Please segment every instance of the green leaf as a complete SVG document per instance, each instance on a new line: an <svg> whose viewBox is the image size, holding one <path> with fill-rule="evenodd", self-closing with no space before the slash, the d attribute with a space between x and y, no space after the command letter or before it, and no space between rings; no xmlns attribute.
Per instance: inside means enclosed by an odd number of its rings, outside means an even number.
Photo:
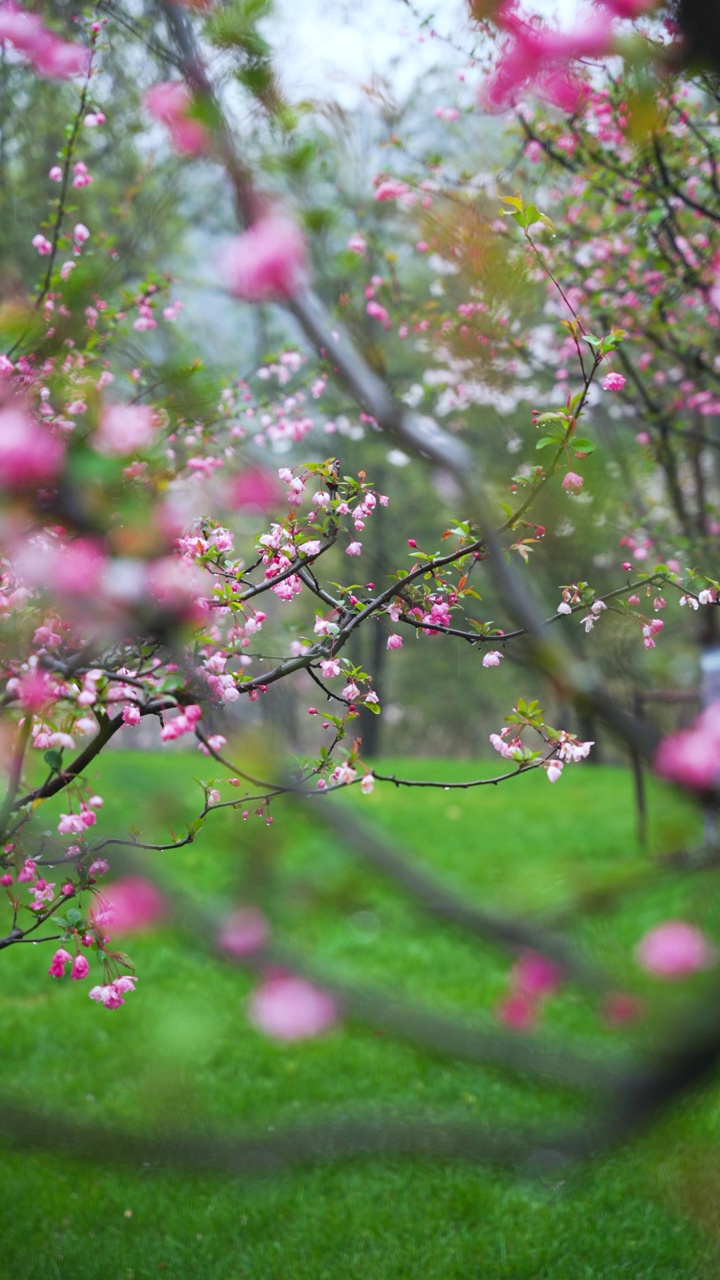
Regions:
<svg viewBox="0 0 720 1280"><path fill-rule="evenodd" d="M556 437L550 436L544 436L536 444L536 450L541 450L555 443L556 443Z"/></svg>
<svg viewBox="0 0 720 1280"><path fill-rule="evenodd" d="M593 453L596 449L596 444L587 438L579 437L574 437L571 442L574 449L579 450L584 453Z"/></svg>
<svg viewBox="0 0 720 1280"><path fill-rule="evenodd" d="M272 82L272 70L270 64L263 59L257 58L238 70L236 74L238 79L249 92L255 96L261 96L267 92Z"/></svg>
<svg viewBox="0 0 720 1280"><path fill-rule="evenodd" d="M62 749L49 749L44 753L43 758L50 769L54 772L58 772L62 764Z"/></svg>

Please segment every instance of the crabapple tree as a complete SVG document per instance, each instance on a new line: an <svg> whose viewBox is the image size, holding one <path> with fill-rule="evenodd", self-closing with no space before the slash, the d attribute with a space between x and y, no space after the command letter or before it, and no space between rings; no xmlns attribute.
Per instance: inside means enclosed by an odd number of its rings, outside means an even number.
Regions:
<svg viewBox="0 0 720 1280"><path fill-rule="evenodd" d="M364 757L357 717L383 714L372 662L357 662L356 636L371 633L388 663L402 662L410 641L460 652L478 689L516 661L517 689L488 739L499 759L497 773L452 784L464 792L538 771L561 793L564 770L581 767L594 745L543 709L548 697L578 707L708 805L717 797L720 704L710 701L693 727L658 742L608 691L584 637L613 625L651 657L669 617L716 610L720 588L709 548L718 531L716 350L720 204L709 77L678 72L684 47L666 13L645 0L601 0L573 30L551 28L513 4L475 5L469 31L452 35L459 57L458 99L433 105L433 128L449 131L440 155L413 155L413 138L393 137L392 162L374 174L365 198L377 221L352 224L335 244L310 204L292 207L280 180L302 152L302 112L285 99L260 22L269 6L160 3L138 20L130 5L92 4L62 33L39 13L6 0L0 7L0 36L13 76L52 81L66 114L45 179L46 204L27 231L35 269L0 314L0 483L4 498L0 669L5 787L0 813L0 868L5 917L0 948L45 942L38 982L70 980L102 1010L119 1010L143 978L114 937L172 910L150 875L137 872L143 849L175 850L197 839L219 810L268 825L291 804L312 804L319 822L439 915L511 954L507 991L490 1031L469 1030L340 985L277 945L271 921L250 902L215 920L188 905L209 950L258 972L248 1016L268 1034L288 1041L320 1033L348 1009L443 1051L525 1069L606 1094L605 1142L617 1141L696 1080L701 1056L690 1033L644 1063L615 1066L612 1110L606 1070L566 1045L552 1051L516 1033L536 1026L545 1003L566 980L588 987L617 1022L633 1017L634 1003L559 931L492 913L453 894L332 799L346 788L447 786L387 774ZM92 187L115 124L103 70L113 51L134 40L150 69L138 130L187 169L197 164L240 223L214 262L217 284L239 316L274 315L278 348L260 360L238 350L231 377L194 353L192 326L184 333L186 360L166 358L184 321L176 276L153 269L122 277L122 211L92 202ZM176 741L201 753L197 813L184 833L150 845L135 831L109 829L86 772L102 752L151 726L160 752ZM307 1138L304 1155L372 1148L453 1152L513 1162L550 1149L579 1157L602 1145L592 1124L566 1137L496 1139L451 1128L386 1130L370 1125ZM233 758L239 726L257 721L278 684L291 688L306 721L304 758L260 778ZM399 485L345 461L352 447L400 451L433 473L445 506L432 534L422 533ZM637 962L662 981L714 966L713 944L689 921L663 921L638 941ZM485 109L507 110L524 139L521 171L489 177L467 167L465 121ZM581 539L566 542L564 584L554 587L553 528L601 511L606 477L622 482L624 502L612 504L602 559L588 566ZM404 554L368 581L367 542L389 509L404 525ZM507 399L513 462L485 442L480 408ZM370 362L342 325L355 315L383 356ZM404 362L425 368L419 397L393 373ZM489 28L496 33L492 68L470 52ZM254 142L236 123L251 106L259 122ZM348 289L333 300L334 261L348 274ZM117 854L132 858L131 871L108 883ZM280 1162L298 1153L280 1137L269 1142ZM147 145L136 181L151 181ZM701 1063L720 1054L717 1031Z"/></svg>

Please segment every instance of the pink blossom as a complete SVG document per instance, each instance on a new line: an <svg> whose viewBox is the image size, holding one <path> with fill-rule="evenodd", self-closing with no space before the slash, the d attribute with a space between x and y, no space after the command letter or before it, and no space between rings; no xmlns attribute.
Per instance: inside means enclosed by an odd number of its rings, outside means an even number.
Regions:
<svg viewBox="0 0 720 1280"><path fill-rule="evenodd" d="M57 829L60 834L66 834L81 835L84 833L85 827L81 817L73 814L61 814Z"/></svg>
<svg viewBox="0 0 720 1280"><path fill-rule="evenodd" d="M655 976L673 980L681 978L693 972L710 967L716 962L716 952L700 930L682 921L666 921L652 929L642 937L635 950L636 959L639 965Z"/></svg>
<svg viewBox="0 0 720 1280"><path fill-rule="evenodd" d="M304 978L285 973L279 973L267 976L250 997L248 1012L251 1022L260 1030L276 1039L289 1042L318 1035L329 1028L337 1019L337 1008L335 1000L328 994L315 987Z"/></svg>
<svg viewBox="0 0 720 1280"><path fill-rule="evenodd" d="M362 543L355 541L350 543L346 549L346 555L359 556L362 551Z"/></svg>
<svg viewBox="0 0 720 1280"><path fill-rule="evenodd" d="M49 884L44 879L38 879L30 891L34 898L34 901L31 909L36 910L43 909L43 904L52 902L55 895L55 883Z"/></svg>
<svg viewBox="0 0 720 1280"><path fill-rule="evenodd" d="M401 196L407 194L409 189L406 183L398 180L391 179L380 182L375 191L374 199L380 202L397 199Z"/></svg>
<svg viewBox="0 0 720 1280"><path fill-rule="evenodd" d="M270 213L258 220L243 234L237 237L229 244L220 258L219 269L225 285L234 296L250 302L257 302L294 296L303 284L307 270L307 257L305 240L297 224L287 216L277 213Z"/></svg>
<svg viewBox="0 0 720 1280"><path fill-rule="evenodd" d="M620 391L624 387L626 380L624 376L617 372L610 372L605 377L602 383L603 389L610 391Z"/></svg>
<svg viewBox="0 0 720 1280"><path fill-rule="evenodd" d="M388 650L394 650L402 648L403 644L403 639L399 634L393 633L388 636L387 644L386 646Z"/></svg>
<svg viewBox="0 0 720 1280"><path fill-rule="evenodd" d="M374 300L369 300L366 305L366 313L372 318L378 319L385 329L391 328L391 323L389 315L385 307Z"/></svg>
<svg viewBox="0 0 720 1280"><path fill-rule="evenodd" d="M553 783L557 781L561 778L563 769L563 762L556 760L552 760L545 766L547 778L549 782Z"/></svg>
<svg viewBox="0 0 720 1280"><path fill-rule="evenodd" d="M52 252L52 244L45 236L38 234L32 238L32 245L38 252L42 256L49 256Z"/></svg>
<svg viewBox="0 0 720 1280"><path fill-rule="evenodd" d="M364 256L367 248L367 243L364 237L360 234L356 232L348 241L347 246L348 250L357 254L360 256Z"/></svg>
<svg viewBox="0 0 720 1280"><path fill-rule="evenodd" d="M153 442L156 431L152 409L147 406L136 404L108 404L102 410L99 427L94 440L95 449L106 455L121 456L141 450Z"/></svg>
<svg viewBox="0 0 720 1280"><path fill-rule="evenodd" d="M333 658L321 661L320 666L322 674L324 678L332 678L341 674L341 665L339 660Z"/></svg>
<svg viewBox="0 0 720 1280"><path fill-rule="evenodd" d="M48 972L49 976L58 977L63 977L65 973L65 966L74 959L67 951L61 948L54 955Z"/></svg>
<svg viewBox="0 0 720 1280"><path fill-rule="evenodd" d="M197 156L208 150L210 139L207 130L199 120L193 119L190 113L192 108L192 94L183 82L163 82L152 86L145 95L144 104L149 114L169 129L172 143L176 150L182 154Z"/></svg>
<svg viewBox="0 0 720 1280"><path fill-rule="evenodd" d="M81 980L87 977L89 970L89 964L87 960L83 955L79 954L74 959L71 971L71 979L76 980Z"/></svg>
<svg viewBox="0 0 720 1280"><path fill-rule="evenodd" d="M86 242L90 237L90 231L83 223L77 223L73 230L73 240L76 245L80 245Z"/></svg>
<svg viewBox="0 0 720 1280"><path fill-rule="evenodd" d="M88 994L90 999L103 1004L104 1008L113 1009L117 1008L126 1003L122 997L125 992L134 990L134 979L122 977L110 984L93 987Z"/></svg>
<svg viewBox="0 0 720 1280"><path fill-rule="evenodd" d="M231 956L243 958L253 954L262 948L268 940L270 931L267 919L263 912L253 906L236 910L227 916L220 929L218 936L218 945Z"/></svg>
<svg viewBox="0 0 720 1280"><path fill-rule="evenodd" d="M123 975L114 980L114 985L119 992L123 994L134 991L136 983L139 980L133 975Z"/></svg>
<svg viewBox="0 0 720 1280"><path fill-rule="evenodd" d="M106 117L101 111L96 113L88 113L84 118L83 122L86 127L93 128L100 126L106 122Z"/></svg>
<svg viewBox="0 0 720 1280"><path fill-rule="evenodd" d="M572 493L578 493L582 489L584 482L583 477L569 470L566 474L562 482L563 489Z"/></svg>
<svg viewBox="0 0 720 1280"><path fill-rule="evenodd" d="M362 777L360 784L360 789L363 794L370 794L374 791L375 779L373 773L367 773Z"/></svg>
<svg viewBox="0 0 720 1280"><path fill-rule="evenodd" d="M499 666L501 661L504 656L500 651L490 651L484 655L482 662L483 667L487 668Z"/></svg>
<svg viewBox="0 0 720 1280"><path fill-rule="evenodd" d="M73 174L74 172L73 185L74 188L81 188L90 185L93 181L92 177L88 171L87 166L84 162L80 161L73 164Z"/></svg>
<svg viewBox="0 0 720 1280"><path fill-rule="evenodd" d="M88 872L89 877L96 879L102 877L109 869L109 863L104 858L98 858L90 866Z"/></svg>

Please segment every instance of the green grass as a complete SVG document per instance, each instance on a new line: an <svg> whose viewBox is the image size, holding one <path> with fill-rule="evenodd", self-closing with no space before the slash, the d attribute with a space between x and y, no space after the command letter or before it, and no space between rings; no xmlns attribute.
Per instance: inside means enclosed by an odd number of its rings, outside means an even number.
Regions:
<svg viewBox="0 0 720 1280"><path fill-rule="evenodd" d="M372 1160L293 1172L258 1182L81 1163L64 1156L4 1149L0 1177L3 1223L0 1280L142 1280L163 1275L181 1280L406 1280L508 1280L656 1280L714 1280L719 1270L716 1142L720 1128L720 1090L713 1090L624 1151L564 1180L515 1180L496 1171L436 1161ZM2 956L0 1090L41 1108L146 1130L177 1127L224 1132L383 1103L392 1112L448 1110L475 1120L558 1123L578 1108L575 1099L527 1080L430 1055L354 1021L315 1042L282 1047L260 1037L243 1017L250 978L211 959L196 941L167 927L126 941L140 979L137 992L115 1013L98 1008L87 999L87 985L47 979L49 948L11 947ZM709 876L667 877L626 897L617 909L580 920L572 903L648 866L634 840L631 783L623 770L569 768L554 788L540 775L469 793L378 790L370 797L337 797L327 803L355 805L427 866L479 902L509 911L568 909L575 940L648 1000L648 1017L634 1035L650 1038L694 986L668 989L638 977L631 949L645 928L680 912L720 938L720 912ZM271 907L281 937L335 977L362 982L491 1023L507 982L508 959L428 919L297 809L277 805L274 826L217 813L192 846L152 862L209 905L252 899ZM210 772L201 758L114 753L97 765L90 782L108 797L98 831L117 831L132 822L152 839L196 812L191 776ZM608 1041L592 1001L570 986L547 1004L546 1030L587 1044ZM696 819L676 798L653 791L653 850L687 844ZM456 777L458 764L392 762L409 776ZM54 811L47 805L37 817L50 828Z"/></svg>

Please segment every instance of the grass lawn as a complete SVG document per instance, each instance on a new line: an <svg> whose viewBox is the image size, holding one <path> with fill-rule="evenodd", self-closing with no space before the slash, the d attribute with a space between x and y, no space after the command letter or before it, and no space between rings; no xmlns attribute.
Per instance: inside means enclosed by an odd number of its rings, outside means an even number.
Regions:
<svg viewBox="0 0 720 1280"><path fill-rule="evenodd" d="M714 1280L720 1272L720 1088L692 1102L641 1141L580 1173L545 1181L515 1180L496 1171L439 1161L371 1160L289 1172L261 1181L100 1165L4 1147L0 1175L3 1221L0 1280L145 1280L163 1275L178 1280L481 1280ZM564 1092L415 1049L355 1020L312 1043L280 1047L250 1028L242 1011L252 980L241 971L217 963L191 938L166 926L125 941L141 981L122 1009L108 1012L87 999L88 985L46 978L51 948L13 947L2 954L0 1091L49 1111L147 1130L177 1127L226 1132L381 1104L397 1115L412 1110L496 1121L563 1121L579 1104ZM327 803L356 806L426 865L479 903L511 912L567 908L575 940L647 999L648 1016L636 1031L614 1033L619 1041L650 1037L703 977L669 988L638 976L631 950L645 928L680 913L720 939L720 908L710 875L668 876L627 896L617 909L580 919L572 904L624 876L639 876L648 863L634 842L631 778L621 770L578 765L552 788L542 775L468 793L377 788L373 796L338 796ZM298 809L277 804L273 826L254 816L213 815L194 845L153 861L208 905L253 900L271 906L281 937L335 977L382 988L489 1023L507 984L508 959L427 918ZM117 753L96 764L89 781L107 797L97 832L116 833L133 823L151 840L198 810L191 777L211 772L200 756ZM570 986L547 1003L546 1030L588 1044L609 1041L590 999ZM682 847L696 834L694 817L673 795L652 791L652 852ZM389 767L415 777L455 777L467 765L392 761ZM41 810L43 827L54 825L51 805Z"/></svg>

